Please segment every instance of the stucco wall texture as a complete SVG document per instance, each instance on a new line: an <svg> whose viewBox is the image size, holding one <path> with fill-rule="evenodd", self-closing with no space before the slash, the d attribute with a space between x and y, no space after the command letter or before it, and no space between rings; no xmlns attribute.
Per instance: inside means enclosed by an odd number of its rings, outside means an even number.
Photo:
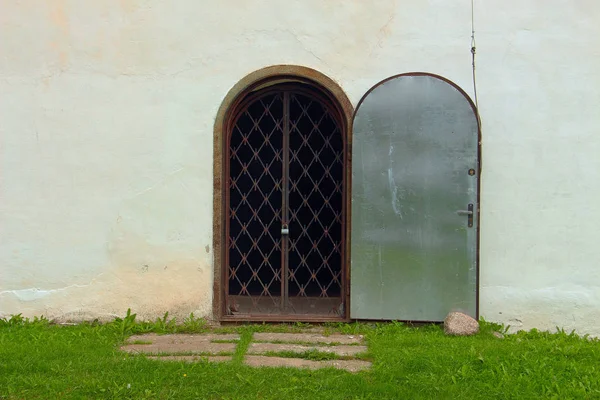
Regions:
<svg viewBox="0 0 600 400"><path fill-rule="evenodd" d="M354 105L371 86L390 75L414 71L432 72L452 80L473 96L470 44L471 1L391 1L255 0L251 1L81 0L25 1L0 0L0 317L16 313L62 319L110 318L131 309L149 319L169 311L171 315L212 314L213 125L217 111L228 90L248 73L276 63L312 67L338 82ZM481 191L480 313L485 319L509 324L515 329L562 327L600 336L600 112L600 3L590 0L488 0L475 3L477 54L477 89L483 132L483 167Z"/></svg>

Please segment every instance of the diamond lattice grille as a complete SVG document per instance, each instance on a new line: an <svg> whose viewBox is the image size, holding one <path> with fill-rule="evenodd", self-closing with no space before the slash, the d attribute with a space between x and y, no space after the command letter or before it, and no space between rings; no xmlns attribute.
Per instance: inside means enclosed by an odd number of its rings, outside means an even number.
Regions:
<svg viewBox="0 0 600 400"><path fill-rule="evenodd" d="M258 311L263 311L256 297L269 297L272 301L267 307L278 305L279 300L274 297L281 295L281 237L283 126L283 98L279 93L259 99L250 105L247 110L240 115L233 128L230 141L229 218L229 294L249 297Z"/></svg>
<svg viewBox="0 0 600 400"><path fill-rule="evenodd" d="M227 299L229 314L331 314L332 308L338 310L342 294L343 188L344 163L343 140L339 125L325 103L309 94L286 90L276 90L247 102L238 113L231 130L228 149L229 159L228 195L226 199L228 210L228 234ZM281 234L284 226L289 226L289 235Z"/></svg>
<svg viewBox="0 0 600 400"><path fill-rule="evenodd" d="M337 125L328 111L322 104L302 95L291 95L290 110L290 143L289 182L290 234L289 269L290 295L303 296L318 296L322 297L339 296L341 288L341 259L343 183L343 164L342 139Z"/></svg>

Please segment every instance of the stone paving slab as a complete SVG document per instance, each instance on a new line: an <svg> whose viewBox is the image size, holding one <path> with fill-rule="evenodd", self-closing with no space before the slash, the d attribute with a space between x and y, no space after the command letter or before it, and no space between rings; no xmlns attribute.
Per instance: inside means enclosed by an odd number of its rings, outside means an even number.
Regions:
<svg viewBox="0 0 600 400"><path fill-rule="evenodd" d="M269 342L275 341L284 342L295 342L318 343L328 344L337 343L346 345L353 344L358 344L362 342L362 336L356 335L344 335L336 334L327 336L315 333L255 333L253 339L254 341Z"/></svg>
<svg viewBox="0 0 600 400"><path fill-rule="evenodd" d="M168 334L164 335L152 334L145 334L143 335L134 335L129 338L127 342L132 344L137 341L144 342L149 342L153 344L170 344L193 343L203 343L218 340L238 341L240 338L240 334Z"/></svg>
<svg viewBox="0 0 600 400"><path fill-rule="evenodd" d="M332 367L345 370L351 372L356 372L369 369L372 363L360 360L333 360L317 361L294 358L271 357L263 356L247 356L245 360L245 364L254 367L281 367L302 368L315 369Z"/></svg>
<svg viewBox="0 0 600 400"><path fill-rule="evenodd" d="M370 368L371 363L366 361L353 359L316 361L299 358L273 357L265 356L264 353L291 352L300 354L311 351L327 352L344 357L351 357L367 351L367 346L361 345L364 338L360 335L343 335L337 334L326 336L317 332L305 332L301 333L254 333L253 339L248 348L245 363L251 366L284 367L316 369L330 367L356 372ZM127 344L120 348L126 352L147 355L149 359L164 361L203 362L226 362L232 360L232 356L222 354L231 354L235 352L240 336L239 334L171 334L167 335L149 334L130 336ZM221 343L221 341L230 341L230 343Z"/></svg>
<svg viewBox="0 0 600 400"><path fill-rule="evenodd" d="M184 342L170 343L146 344L132 344L121 347L121 350L131 353L156 354L160 353L165 354L182 353L186 352L198 354L200 353L205 354L231 353L234 352L237 345L236 343L212 343L208 341L199 341Z"/></svg>
<svg viewBox="0 0 600 400"><path fill-rule="evenodd" d="M226 362L231 361L232 357L230 356L149 356L148 358L150 359L164 361L174 361L197 362L202 361L215 362Z"/></svg>
<svg viewBox="0 0 600 400"><path fill-rule="evenodd" d="M367 351L367 346L351 346L347 345L329 346L310 346L294 344L255 343L251 343L248 349L248 354L263 354L269 352L288 352L303 353L309 351L316 351L335 354L341 356L352 356Z"/></svg>

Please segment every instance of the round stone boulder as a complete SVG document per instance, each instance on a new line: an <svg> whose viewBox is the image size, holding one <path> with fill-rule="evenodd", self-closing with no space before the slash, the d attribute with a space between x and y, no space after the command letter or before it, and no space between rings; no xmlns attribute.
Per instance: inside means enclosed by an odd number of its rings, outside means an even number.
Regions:
<svg viewBox="0 0 600 400"><path fill-rule="evenodd" d="M478 321L466 314L458 312L452 312L447 315L444 321L444 331L447 335L464 336L473 335L479 333L479 325Z"/></svg>

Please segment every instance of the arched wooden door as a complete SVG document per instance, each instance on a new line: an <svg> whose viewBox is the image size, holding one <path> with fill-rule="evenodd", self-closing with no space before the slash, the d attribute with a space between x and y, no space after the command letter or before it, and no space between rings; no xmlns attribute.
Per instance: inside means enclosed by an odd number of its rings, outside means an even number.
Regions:
<svg viewBox="0 0 600 400"><path fill-rule="evenodd" d="M346 160L344 130L340 114L329 99L313 87L298 82L274 85L251 93L237 105L228 122L225 162L227 184L225 198L226 239L224 284L226 319L297 320L344 319L345 269L345 168Z"/></svg>

